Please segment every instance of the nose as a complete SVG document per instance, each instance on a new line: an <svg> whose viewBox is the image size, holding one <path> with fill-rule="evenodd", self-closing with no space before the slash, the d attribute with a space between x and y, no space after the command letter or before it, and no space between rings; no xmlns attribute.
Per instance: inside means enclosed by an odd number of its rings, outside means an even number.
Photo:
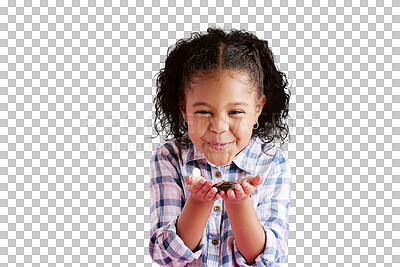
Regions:
<svg viewBox="0 0 400 267"><path fill-rule="evenodd" d="M214 118L210 126L210 130L215 132L218 133L224 132L229 130L229 118L223 117Z"/></svg>

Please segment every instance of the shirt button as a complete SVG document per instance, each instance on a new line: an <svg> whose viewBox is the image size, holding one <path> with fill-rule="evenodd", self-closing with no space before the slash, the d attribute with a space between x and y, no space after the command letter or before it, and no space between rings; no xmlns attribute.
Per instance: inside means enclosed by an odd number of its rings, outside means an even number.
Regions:
<svg viewBox="0 0 400 267"><path fill-rule="evenodd" d="M218 178L220 178L222 175L220 171L216 171L215 173L215 177Z"/></svg>
<svg viewBox="0 0 400 267"><path fill-rule="evenodd" d="M212 242L213 245L218 245L219 242L218 239L213 239Z"/></svg>
<svg viewBox="0 0 400 267"><path fill-rule="evenodd" d="M214 206L214 210L215 212L219 212L220 210L220 206Z"/></svg>

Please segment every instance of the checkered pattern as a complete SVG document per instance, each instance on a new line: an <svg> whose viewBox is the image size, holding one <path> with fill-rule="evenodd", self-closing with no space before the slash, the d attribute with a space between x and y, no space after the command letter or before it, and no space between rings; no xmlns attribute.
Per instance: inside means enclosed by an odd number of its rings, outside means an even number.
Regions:
<svg viewBox="0 0 400 267"><path fill-rule="evenodd" d="M188 1L137 0L63 1L4 0L0 2L0 266L156 266L149 256L147 247L150 227L149 204L149 165L152 152L162 139L152 139L154 76L163 65L168 47L179 38L188 37L192 31L203 31L209 26L217 25L226 28L246 29L269 41L280 68L291 80L291 141L282 148L289 154L293 175L288 261L281 266L400 266L400 88L400 4L399 0L385 1L254 1L196 1L196 6L188 6Z"/></svg>

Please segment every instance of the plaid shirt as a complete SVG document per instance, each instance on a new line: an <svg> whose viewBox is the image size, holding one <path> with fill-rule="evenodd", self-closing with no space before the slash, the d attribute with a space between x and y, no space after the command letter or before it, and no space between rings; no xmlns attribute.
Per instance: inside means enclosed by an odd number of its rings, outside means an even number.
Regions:
<svg viewBox="0 0 400 267"><path fill-rule="evenodd" d="M174 266L247 266L246 261L237 248L227 213L222 199L216 200L199 244L193 253L176 233L176 222L190 194L184 181L185 176L191 174L194 168L199 168L203 177L216 183L223 180L234 181L243 177L261 175L264 181L256 188L251 197L254 208L266 235L266 244L263 252L257 257L253 266L276 266L287 259L288 249L287 245L289 228L288 221L290 201L291 173L287 156L281 149L270 144L264 145L258 137L253 135L249 143L234 159L231 163L224 166L217 166L209 163L202 152L194 147L193 143L181 147L180 152L174 140L167 141L160 145L153 154L151 161L151 176L150 185L151 207L151 226L149 248L150 254L154 261L161 265Z"/></svg>

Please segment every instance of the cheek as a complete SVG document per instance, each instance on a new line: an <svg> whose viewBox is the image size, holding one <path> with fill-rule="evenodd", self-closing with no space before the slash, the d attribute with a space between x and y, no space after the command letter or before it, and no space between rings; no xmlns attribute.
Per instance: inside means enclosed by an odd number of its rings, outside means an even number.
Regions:
<svg viewBox="0 0 400 267"><path fill-rule="evenodd" d="M207 119L201 118L191 118L193 119L188 122L188 126L189 134L193 140L192 141L199 139L206 133L208 128L209 128L209 122Z"/></svg>
<svg viewBox="0 0 400 267"><path fill-rule="evenodd" d="M210 121L208 118L202 117L196 117L198 118L193 118L190 123L191 128L195 130L200 131L207 129L209 127Z"/></svg>
<svg viewBox="0 0 400 267"><path fill-rule="evenodd" d="M192 117L188 122L189 132L191 132L193 136L200 135L204 134L210 127L212 123L212 119L209 117ZM250 119L246 116L239 116L237 117L227 118L225 122L229 124L229 128L231 132L242 133L247 133L250 128L250 132L253 126Z"/></svg>
<svg viewBox="0 0 400 267"><path fill-rule="evenodd" d="M247 132L252 128L251 122L249 121L247 117L244 116L239 118L233 119L231 121L231 126L230 124L232 131L233 131L242 133Z"/></svg>

